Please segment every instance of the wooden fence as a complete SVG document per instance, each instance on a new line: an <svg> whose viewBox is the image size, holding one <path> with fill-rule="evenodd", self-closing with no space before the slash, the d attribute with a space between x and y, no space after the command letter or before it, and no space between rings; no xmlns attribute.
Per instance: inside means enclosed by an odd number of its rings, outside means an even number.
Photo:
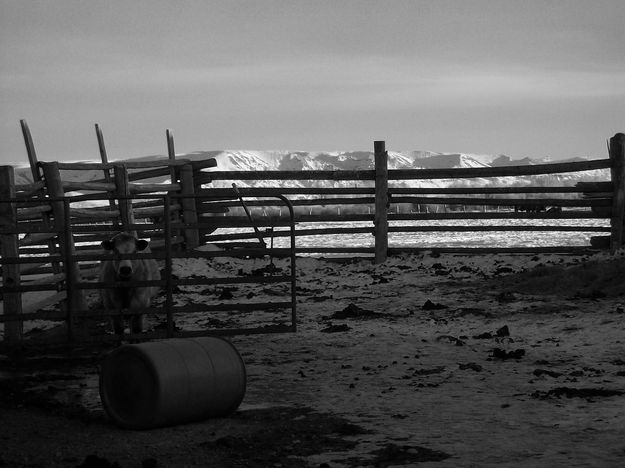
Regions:
<svg viewBox="0 0 625 468"><path fill-rule="evenodd" d="M275 187L243 188L239 192L250 197L257 197L277 191L289 197L296 210L296 223L326 223L352 221L368 222L371 226L297 229L297 236L340 234L372 233L375 247L351 247L347 245L335 247L320 246L297 247L297 253L374 254L376 263L384 261L388 255L429 250L470 253L515 252L578 252L596 248L609 248L614 251L623 244L623 225L625 182L623 170L624 134L617 134L610 141L610 155L609 159L523 166L447 169L388 169L385 142L375 142L375 169L354 171L212 171L200 175L195 179L203 188L212 182L237 180L275 182ZM400 246L389 248L388 239L389 232L466 232L470 231L605 232L609 236L595 236L591 245L578 247L567 245L548 247L437 248ZM406 181L439 179L456 180L511 177L515 176L548 175L589 171L610 168L609 180L598 182L581 182L574 186L481 186L475 183L446 188L406 187ZM536 220L605 219L610 221L610 227L599 227L595 225L529 224ZM324 187L280 188L280 181L294 182L327 181L360 186L356 187ZM257 224L270 228L275 236L280 236L281 217L268 215L255 217ZM398 206L473 207L474 209L453 211L436 209L429 212L400 212ZM502 225L482 226L470 220L509 219L528 220L528 224L519 226ZM246 221L244 217L234 215L213 220L218 227L235 227ZM217 233L203 237L208 242L234 240L251 235ZM427 220L466 220L468 224L428 226L413 223ZM202 188L201 195L217 197L227 194L228 189ZM334 214L320 208L337 207ZM319 214L312 214L312 207L318 208ZM351 214L345 214L346 207L352 207ZM232 207L227 202L217 206Z"/></svg>
<svg viewBox="0 0 625 468"><path fill-rule="evenodd" d="M0 316L0 323L4 322L3 345L40 346L49 344L118 341L122 338L92 327L96 323L117 315L127 317L134 313L151 314L158 317L160 328L138 335L125 335L122 339L141 341L157 338L228 334L273 333L296 330L295 262L295 226L292 207L286 197L276 196L289 213L291 240L289 248L274 249L261 242L239 243L236 249L209 251L189 249L188 239L195 243L195 236L184 236L185 231L199 232L203 229L212 229L211 224L185 221L183 203L171 193L116 197L116 202L129 205L130 220L123 220L123 209L107 207L73 208L72 203L108 201L101 196L77 197L47 197L44 202L14 197L0 201L0 217L3 312ZM164 301L147 309L132 311L123 309L105 310L93 296L89 308L86 299L87 295L103 288L128 286L127 282L103 282L98 279L100 261L111 259L113 254L103 253L98 244L121 230L138 232L139 236L151 238L152 252L118 256L114 258L156 258L162 266L160 281L132 281L132 286L159 286L164 292ZM284 271L270 263L265 271L211 277L199 276L176 278L172 262L177 259L213 259L219 257L266 257L290 257L289 268ZM236 295L240 300L227 301L206 297L196 304L176 304L175 295L180 288L205 286L204 290L254 285L269 286L285 284L283 297L278 300L267 300L253 293L247 296L241 291ZM64 322L61 334L24 337L23 322L38 320ZM200 313L210 318L210 325L199 329L185 329L175 320L176 316ZM156 202L163 208L159 213L160 222L138 216L142 208L133 209L135 205ZM259 319L246 320L242 326L231 315L258 317L258 311L265 311L265 321L261 324ZM28 293L46 293L41 300L24 301ZM44 222L45 211L37 208L51 206L50 224ZM0 166L0 181L13 173ZM240 199L239 194L231 193L230 199ZM150 207L149 216L155 207ZM112 213L117 217L111 220Z"/></svg>
<svg viewBox="0 0 625 468"><path fill-rule="evenodd" d="M2 345L15 345L120 340L115 336L91 332L88 321L100 321L114 315L133 313L127 310L102 310L93 300L89 311L86 299L94 290L121 285L103 283L98 280L99 262L110 258L98 245L118 231L135 231L141 237L151 239L152 255L163 265L162 280L136 284L140 286L157 285L166 292L163 304L139 312L163 316L165 325L162 329L123 339L143 340L166 337L196 336L206 334L260 333L296 331L294 224L292 206L286 198L277 193L267 197L284 208L291 235L290 248L274 249L258 240L237 244L237 248L224 251L196 251L204 242L203 237L215 230L211 219L228 211L224 206L212 207L215 201L197 194L198 186L193 179L205 170L216 166L215 160L192 161L175 158L171 131L167 131L168 159L114 163L108 162L101 130L95 127L103 163L67 163L38 161L28 126L22 122L27 151L31 165L32 183L16 185L13 166L0 166L0 235L2 278L2 310L0 324L5 324ZM258 257L287 256L291 259L288 271L272 270L264 273L206 278L178 279L173 276L172 261L179 258ZM206 300L199 304L175 306L174 290L187 286L227 287L234 285L239 288L249 285L275 285L286 284L285 297L280 300L249 299L228 301ZM175 314L210 312L213 325L203 330L182 330L173 323ZM59 321L65 324L61 333L32 338L23 334L23 322L32 320ZM230 317L217 324L219 314L242 315L265 310L270 316L263 325L248 321L239 327ZM229 202L238 207L244 206L244 197L232 188L228 194L219 197L218 203ZM24 300L27 294L38 294L37 300ZM248 218L249 231L253 232L253 222ZM85 175L76 177L76 171Z"/></svg>
<svg viewBox="0 0 625 468"><path fill-rule="evenodd" d="M100 127L96 128L102 163L38 162L27 123L21 122L34 182L15 186L12 167L0 167L0 216L4 314L0 318L5 324L4 341L21 341L22 320L42 317L40 311L56 304L55 313L73 326L69 317L76 310L86 314L79 278L90 275L103 255L92 247L118 230L135 230L143 237L149 237L159 258L169 265L175 256L290 256L293 270L289 275L271 280L291 282L292 324L286 328L295 329L295 254L356 254L373 256L376 262L382 262L391 254L432 250L472 253L501 252L579 252L604 247L614 251L622 246L625 208L625 135L618 133L609 140L609 159L527 166L460 169L389 169L385 142L374 142L374 170L346 171L217 171L215 159L195 161L175 158L173 135L167 130L168 159L109 163ZM472 231L565 231L606 232L608 236L594 238L591 246L576 246L501 248L445 248L389 246L389 232L467 232ZM438 179L457 180L569 173L610 168L609 180L579 183L575 186L499 186L471 184L444 188L430 188L411 185L410 181ZM370 232L374 241L372 247L325 246L324 235L350 235ZM594 219L610 219L610 227L551 224L530 225L532 220ZM56 291L49 297L24 309L19 295L30 289L45 288ZM512 227L508 225L481 226L470 221L487 219L527 219L526 225ZM325 223L363 221L366 226L297 228L297 223ZM264 187L214 188L217 181L230 185L234 181L263 181ZM63 176L65 171L100 172L101 177L78 181ZM264 239L289 236L292 248L282 249L268 247ZM302 247L296 245L295 236L318 236L322 245ZM467 224L427 226L414 223L425 220L467 220ZM227 249L220 252L198 252L196 248L211 242ZM464 210L402 210L398 207L464 207ZM164 281L169 302L174 284L170 278ZM223 233L219 228L245 228L236 232ZM314 187L312 181L341 186ZM169 182L154 182L168 176ZM290 181L288 188L281 186L283 181Z"/></svg>

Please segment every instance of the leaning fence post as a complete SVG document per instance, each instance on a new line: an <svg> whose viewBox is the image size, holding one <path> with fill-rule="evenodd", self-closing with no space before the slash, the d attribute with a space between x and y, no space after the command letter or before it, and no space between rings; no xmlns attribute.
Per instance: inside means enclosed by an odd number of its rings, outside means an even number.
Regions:
<svg viewBox="0 0 625 468"><path fill-rule="evenodd" d="M69 211L66 207L65 194L58 164L58 162L53 162L41 163L44 175L48 196L59 200L51 202L52 211L54 219L54 230L58 238L61 256L63 260L67 294L66 305L66 311L68 314L68 332L71 339L75 328L75 319L74 312L77 310L84 310L85 306L81 290L74 287L78 282L79 278L78 268L69 265L68 259L72 258L75 253L75 248L72 234L71 233L71 220Z"/></svg>
<svg viewBox="0 0 625 468"><path fill-rule="evenodd" d="M389 203L388 194L388 154L385 149L385 141L374 141L374 148L375 172L375 205L374 224L375 246L375 263L381 263L385 261L387 257L388 245L388 219L387 212Z"/></svg>
<svg viewBox="0 0 625 468"><path fill-rule="evenodd" d="M106 183L112 183L112 180L109 168L106 166L108 163L108 157L104 140L103 134L99 124L96 123L95 126L96 135L102 164L104 165L103 168L104 179ZM115 203L114 199L109 199L109 205L111 209L115 209Z"/></svg>
<svg viewBox="0 0 625 468"><path fill-rule="evenodd" d="M173 131L170 129L166 129L166 134L168 153L168 158L171 163L175 163L176 159L174 141ZM180 175L175 165L170 165L171 182L172 184L177 183ZM172 216L172 221L176 222L180 222L180 210L175 210L177 211L170 212ZM181 231L177 229L172 232L172 235L179 236Z"/></svg>
<svg viewBox="0 0 625 468"><path fill-rule="evenodd" d="M610 249L612 253L622 247L624 238L625 206L625 134L621 133L617 133L610 139L609 152L611 163L611 176L613 187L613 196L611 224Z"/></svg>
<svg viewBox="0 0 625 468"><path fill-rule="evenodd" d="M196 201L194 197L194 181L192 164L189 163L182 166L180 173L181 195L181 203L183 210L183 220L187 227L184 232L185 242L187 249L193 249L199 247L199 234L197 224L197 220Z"/></svg>
<svg viewBox="0 0 625 468"><path fill-rule="evenodd" d="M26 120L22 119L20 122L24 139L26 150L30 165L33 183L41 182L43 178L39 169L39 164L35 148L30 130ZM49 214L45 213L42 216L42 222L45 227L49 227L50 223L50 218ZM61 265L57 262L51 263L54 274L59 274L61 271ZM48 243L48 247L52 252L56 247L54 241L50 240ZM42 189L37 195L40 198L44 198L44 193Z"/></svg>
<svg viewBox="0 0 625 468"><path fill-rule="evenodd" d="M30 166L34 184L35 182L41 181L41 175L39 171L37 157L31 133L28 125L25 119L21 119L20 122Z"/></svg>
<svg viewBox="0 0 625 468"><path fill-rule="evenodd" d="M14 170L12 166L0 166L0 227L5 228L9 231L14 230L17 226L17 212L15 203L1 202L15 197ZM0 235L0 251L2 258L19 257L18 232L8 232ZM20 315L22 311L21 292L8 293L4 292L3 297L4 308L3 313L6 317ZM20 287L20 275L19 264L2 264L2 287ZM23 330L23 322L19 320L12 320L4 323L4 341L8 343L15 343L21 341Z"/></svg>

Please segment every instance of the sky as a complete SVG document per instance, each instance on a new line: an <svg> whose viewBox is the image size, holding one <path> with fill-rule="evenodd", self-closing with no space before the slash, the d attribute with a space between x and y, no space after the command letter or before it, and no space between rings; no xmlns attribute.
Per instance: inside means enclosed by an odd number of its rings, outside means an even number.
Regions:
<svg viewBox="0 0 625 468"><path fill-rule="evenodd" d="M625 128L625 3L621 0L491 0L337 0L179 1L163 0L54 1L0 0L0 164L28 162L19 121L27 119L40 161L100 159L93 124L101 126L110 159L167 154L165 129L174 131L176 153L228 149L309 151L372 150L374 140L385 140L387 150L505 154L513 158L606 158L606 139Z"/></svg>

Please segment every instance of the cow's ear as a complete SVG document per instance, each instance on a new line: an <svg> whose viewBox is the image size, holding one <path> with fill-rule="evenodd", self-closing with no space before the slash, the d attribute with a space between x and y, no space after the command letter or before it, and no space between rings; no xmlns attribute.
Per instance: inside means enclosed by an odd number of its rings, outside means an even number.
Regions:
<svg viewBox="0 0 625 468"><path fill-rule="evenodd" d="M137 251L141 251L146 249L148 246L148 241L143 239L140 239L136 241L136 247Z"/></svg>
<svg viewBox="0 0 625 468"><path fill-rule="evenodd" d="M102 247L106 250L113 250L114 248L114 243L110 240L104 240L101 244Z"/></svg>

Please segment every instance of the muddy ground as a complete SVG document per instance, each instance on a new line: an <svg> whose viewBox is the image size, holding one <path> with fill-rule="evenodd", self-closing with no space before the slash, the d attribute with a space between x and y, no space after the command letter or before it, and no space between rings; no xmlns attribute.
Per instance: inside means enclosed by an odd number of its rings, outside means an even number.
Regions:
<svg viewBox="0 0 625 468"><path fill-rule="evenodd" d="M245 360L248 376L246 396L238 410L228 417L145 431L117 429L102 409L98 392L99 363L108 348L0 355L0 467L115 467L222 467L495 466L623 466L625 462L625 256L608 257L532 256L494 256L476 257L425 255L394 258L376 267L367 260L339 263L307 258L298 262L298 332L293 334L240 336L230 338ZM244 260L210 265L210 272L259 268L258 261ZM198 265L179 265L178 275L198 274ZM195 291L187 291L189 300L199 300ZM280 295L278 286L263 293ZM235 289L232 296L248 293Z"/></svg>

